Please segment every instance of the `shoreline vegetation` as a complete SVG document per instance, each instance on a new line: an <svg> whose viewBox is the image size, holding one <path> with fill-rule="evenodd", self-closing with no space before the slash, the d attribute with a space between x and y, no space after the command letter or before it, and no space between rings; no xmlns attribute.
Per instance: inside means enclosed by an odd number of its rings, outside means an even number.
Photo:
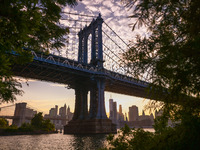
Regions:
<svg viewBox="0 0 200 150"><path fill-rule="evenodd" d="M6 119L2 118L0 118L0 136L9 135L29 135L46 134L50 134L57 133L59 132L55 130L55 128L54 124L51 123L49 119L45 120L44 119L41 112L37 114L35 114L35 115L32 119L30 123L24 123L19 127L18 127L15 125L8 125L8 121Z"/></svg>
<svg viewBox="0 0 200 150"><path fill-rule="evenodd" d="M33 135L48 134L56 134L59 132L57 131L44 131L40 130L34 131L22 131L18 129L14 130L2 129L0 129L0 136L10 136L14 135L12 136L17 135Z"/></svg>

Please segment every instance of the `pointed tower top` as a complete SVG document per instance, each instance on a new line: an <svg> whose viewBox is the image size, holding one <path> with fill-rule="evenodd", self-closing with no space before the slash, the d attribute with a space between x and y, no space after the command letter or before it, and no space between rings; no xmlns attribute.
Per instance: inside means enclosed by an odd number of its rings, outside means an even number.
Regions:
<svg viewBox="0 0 200 150"><path fill-rule="evenodd" d="M145 116L144 110L143 109L142 115Z"/></svg>

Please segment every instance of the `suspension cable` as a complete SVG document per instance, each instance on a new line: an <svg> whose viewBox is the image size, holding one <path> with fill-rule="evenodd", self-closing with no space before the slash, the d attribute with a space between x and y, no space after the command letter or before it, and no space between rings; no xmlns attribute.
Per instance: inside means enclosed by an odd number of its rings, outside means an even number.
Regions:
<svg viewBox="0 0 200 150"><path fill-rule="evenodd" d="M111 31L117 35L117 37L119 37L124 44L125 44L130 48L128 44L115 32L105 21L104 23Z"/></svg>
<svg viewBox="0 0 200 150"><path fill-rule="evenodd" d="M109 49L111 48L107 47L104 43L103 46L104 46L113 54L121 61L125 63L122 59L111 50Z"/></svg>
<svg viewBox="0 0 200 150"><path fill-rule="evenodd" d="M91 17L95 18L93 17L98 17L96 16L88 15L75 13L67 12L62 12L60 13L68 14L81 16Z"/></svg>
<svg viewBox="0 0 200 150"><path fill-rule="evenodd" d="M127 52L119 46L111 37L102 30L105 35L110 39L111 39L111 41L115 44L124 52Z"/></svg>
<svg viewBox="0 0 200 150"><path fill-rule="evenodd" d="M13 105L4 106L0 107L1 110L3 108L15 106L15 104L11 104Z"/></svg>
<svg viewBox="0 0 200 150"><path fill-rule="evenodd" d="M61 20L65 20L77 22L87 22L85 23L92 21L90 20L81 20L69 19L62 19L61 17Z"/></svg>

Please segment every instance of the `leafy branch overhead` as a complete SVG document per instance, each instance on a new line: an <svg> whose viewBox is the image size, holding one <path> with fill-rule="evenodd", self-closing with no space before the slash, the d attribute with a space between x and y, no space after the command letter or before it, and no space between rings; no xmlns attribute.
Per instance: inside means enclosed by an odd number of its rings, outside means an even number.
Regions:
<svg viewBox="0 0 200 150"><path fill-rule="evenodd" d="M15 100L15 94L21 94L21 91L17 88L21 86L17 81L13 79L12 74L10 70L11 65L18 63L22 64L33 60L29 52L23 50L23 48L27 48L32 49L39 51L47 52L51 49L55 49L59 50L63 46L66 41L64 37L69 31L69 29L63 25L60 24L59 19L61 18L61 14L62 8L66 6L66 5L73 6L77 4L76 0L53 0L55 1L45 0L1 0L0 3L0 98L0 102L7 101L11 101ZM7 54L9 54L13 50L19 54L18 58Z"/></svg>

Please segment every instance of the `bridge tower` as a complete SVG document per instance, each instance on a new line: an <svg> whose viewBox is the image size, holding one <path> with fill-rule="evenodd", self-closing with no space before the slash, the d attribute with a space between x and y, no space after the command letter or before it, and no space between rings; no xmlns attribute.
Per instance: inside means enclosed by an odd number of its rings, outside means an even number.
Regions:
<svg viewBox="0 0 200 150"><path fill-rule="evenodd" d="M96 20L93 19L89 26L85 26L83 29L82 28L78 34L79 38L79 42L78 57L78 62L81 63L86 64L90 63L92 66L97 67L102 69L103 67L103 57L102 40L102 28L103 18L102 20L100 13ZM88 38L90 34L92 36L91 45L91 58L90 62L87 62L88 58Z"/></svg>
<svg viewBox="0 0 200 150"><path fill-rule="evenodd" d="M20 127L26 120L26 115L25 117L26 111L26 107L27 103L17 103L15 107L14 117L13 122L12 124L17 126Z"/></svg>
<svg viewBox="0 0 200 150"><path fill-rule="evenodd" d="M64 128L64 134L76 134L83 133L81 134L100 133L116 133L116 126L111 120L107 118L105 108L104 92L105 88L105 82L103 76L96 77L91 77L89 83L84 84L81 82L77 82L75 89L75 109L73 119ZM103 58L102 35L102 26L103 20L100 14L95 21L95 19L91 22L89 26L85 26L78 34L79 38L78 61L80 63L84 65L90 65L95 68L99 72L103 71ZM88 63L88 37L92 34L91 43L91 59ZM88 113L88 100L87 95L90 90L90 108Z"/></svg>

